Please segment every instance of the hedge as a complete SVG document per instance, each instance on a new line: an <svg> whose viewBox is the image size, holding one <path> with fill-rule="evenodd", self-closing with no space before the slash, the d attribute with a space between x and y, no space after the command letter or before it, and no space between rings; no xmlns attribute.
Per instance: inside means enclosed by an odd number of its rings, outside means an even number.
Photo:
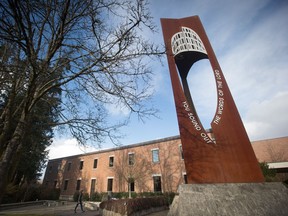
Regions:
<svg viewBox="0 0 288 216"><path fill-rule="evenodd" d="M156 197L140 198L130 199L110 200L104 201L100 203L100 208L103 210L114 211L112 212L118 213L122 215L125 215L130 216L138 212L146 210L153 208L163 207L167 207L168 209L169 204L167 199L163 196L154 196Z"/></svg>

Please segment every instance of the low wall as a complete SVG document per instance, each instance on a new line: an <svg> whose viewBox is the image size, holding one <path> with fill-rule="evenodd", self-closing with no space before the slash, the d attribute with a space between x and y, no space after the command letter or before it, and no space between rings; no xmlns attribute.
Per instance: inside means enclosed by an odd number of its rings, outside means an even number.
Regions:
<svg viewBox="0 0 288 216"><path fill-rule="evenodd" d="M168 202L164 196L162 197L155 197L143 198L127 199L113 200L103 201L100 205L100 209L101 215L106 216L121 216L119 215L126 216L138 216L145 215L166 209L168 209Z"/></svg>
<svg viewBox="0 0 288 216"><path fill-rule="evenodd" d="M40 200L42 201L37 201L25 202L13 203L5 204L1 204L0 207L0 211L3 210L12 209L22 207L37 205L42 205L47 201L43 200Z"/></svg>
<svg viewBox="0 0 288 216"><path fill-rule="evenodd" d="M59 201L60 200L73 201L73 195L60 195L59 197Z"/></svg>
<svg viewBox="0 0 288 216"><path fill-rule="evenodd" d="M168 215L171 216L191 216L189 215L198 216L247 216L288 216L288 189L281 183L243 183L239 184L230 183L228 184L192 184L180 185L179 190L179 197L174 200L170 208Z"/></svg>
<svg viewBox="0 0 288 216"><path fill-rule="evenodd" d="M13 209L23 207L29 206L44 205L49 207L53 207L61 205L66 205L68 204L67 201L63 201L47 200L40 200L40 201L22 202L17 203L1 204L0 207L0 211L3 210Z"/></svg>

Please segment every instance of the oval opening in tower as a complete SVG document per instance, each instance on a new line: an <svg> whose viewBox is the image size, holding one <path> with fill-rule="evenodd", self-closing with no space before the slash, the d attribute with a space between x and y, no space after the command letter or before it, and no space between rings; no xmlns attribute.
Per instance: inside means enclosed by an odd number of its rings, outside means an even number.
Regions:
<svg viewBox="0 0 288 216"><path fill-rule="evenodd" d="M188 83L191 96L197 113L200 120L202 124L205 129L211 129L211 123L214 117L217 105L217 97L215 80L212 68L208 59L198 60L190 69L187 78Z"/></svg>

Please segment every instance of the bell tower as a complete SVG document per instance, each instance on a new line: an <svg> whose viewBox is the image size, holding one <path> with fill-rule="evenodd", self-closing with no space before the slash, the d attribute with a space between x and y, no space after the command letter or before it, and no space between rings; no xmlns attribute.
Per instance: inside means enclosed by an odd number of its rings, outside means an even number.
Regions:
<svg viewBox="0 0 288 216"><path fill-rule="evenodd" d="M245 129L221 69L198 15L181 19L161 19L161 22L166 50L175 103L183 151L188 183L235 183L264 182L264 179ZM188 72L193 73L193 65L203 59L209 59L215 79L217 95L217 106L214 117L211 123L213 137L211 137L203 127L195 109L187 81Z"/></svg>

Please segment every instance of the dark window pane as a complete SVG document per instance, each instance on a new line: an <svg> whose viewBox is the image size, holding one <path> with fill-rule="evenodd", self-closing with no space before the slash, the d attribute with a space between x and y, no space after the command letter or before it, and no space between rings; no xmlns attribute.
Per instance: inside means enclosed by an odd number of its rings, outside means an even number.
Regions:
<svg viewBox="0 0 288 216"><path fill-rule="evenodd" d="M114 157L109 157L109 167L113 167L114 163Z"/></svg>
<svg viewBox="0 0 288 216"><path fill-rule="evenodd" d="M113 188L113 179L108 179L107 190L108 191L114 191L112 190Z"/></svg>
<svg viewBox="0 0 288 216"><path fill-rule="evenodd" d="M154 188L154 192L161 192L162 191L161 184L161 176L154 176L153 178Z"/></svg>
<svg viewBox="0 0 288 216"><path fill-rule="evenodd" d="M64 190L67 190L68 186L68 180L65 180L64 183Z"/></svg>
<svg viewBox="0 0 288 216"><path fill-rule="evenodd" d="M67 171L70 171L71 167L71 162L69 162L67 167Z"/></svg>
<svg viewBox="0 0 288 216"><path fill-rule="evenodd" d="M130 191L133 192L135 191L135 183L133 178L129 178L128 184L130 184L127 186L130 186Z"/></svg>
<svg viewBox="0 0 288 216"><path fill-rule="evenodd" d="M188 184L187 176L188 175L184 174L184 183L187 184Z"/></svg>
<svg viewBox="0 0 288 216"><path fill-rule="evenodd" d="M80 165L79 169L82 170L84 165L84 161L80 161Z"/></svg>
<svg viewBox="0 0 288 216"><path fill-rule="evenodd" d="M98 163L98 159L94 159L94 161L93 168L97 168Z"/></svg>
<svg viewBox="0 0 288 216"><path fill-rule="evenodd" d="M76 190L80 190L81 182L81 180L77 180Z"/></svg>
<svg viewBox="0 0 288 216"><path fill-rule="evenodd" d="M94 193L95 192L96 184L96 179L91 179L91 186L90 191L90 195Z"/></svg>

